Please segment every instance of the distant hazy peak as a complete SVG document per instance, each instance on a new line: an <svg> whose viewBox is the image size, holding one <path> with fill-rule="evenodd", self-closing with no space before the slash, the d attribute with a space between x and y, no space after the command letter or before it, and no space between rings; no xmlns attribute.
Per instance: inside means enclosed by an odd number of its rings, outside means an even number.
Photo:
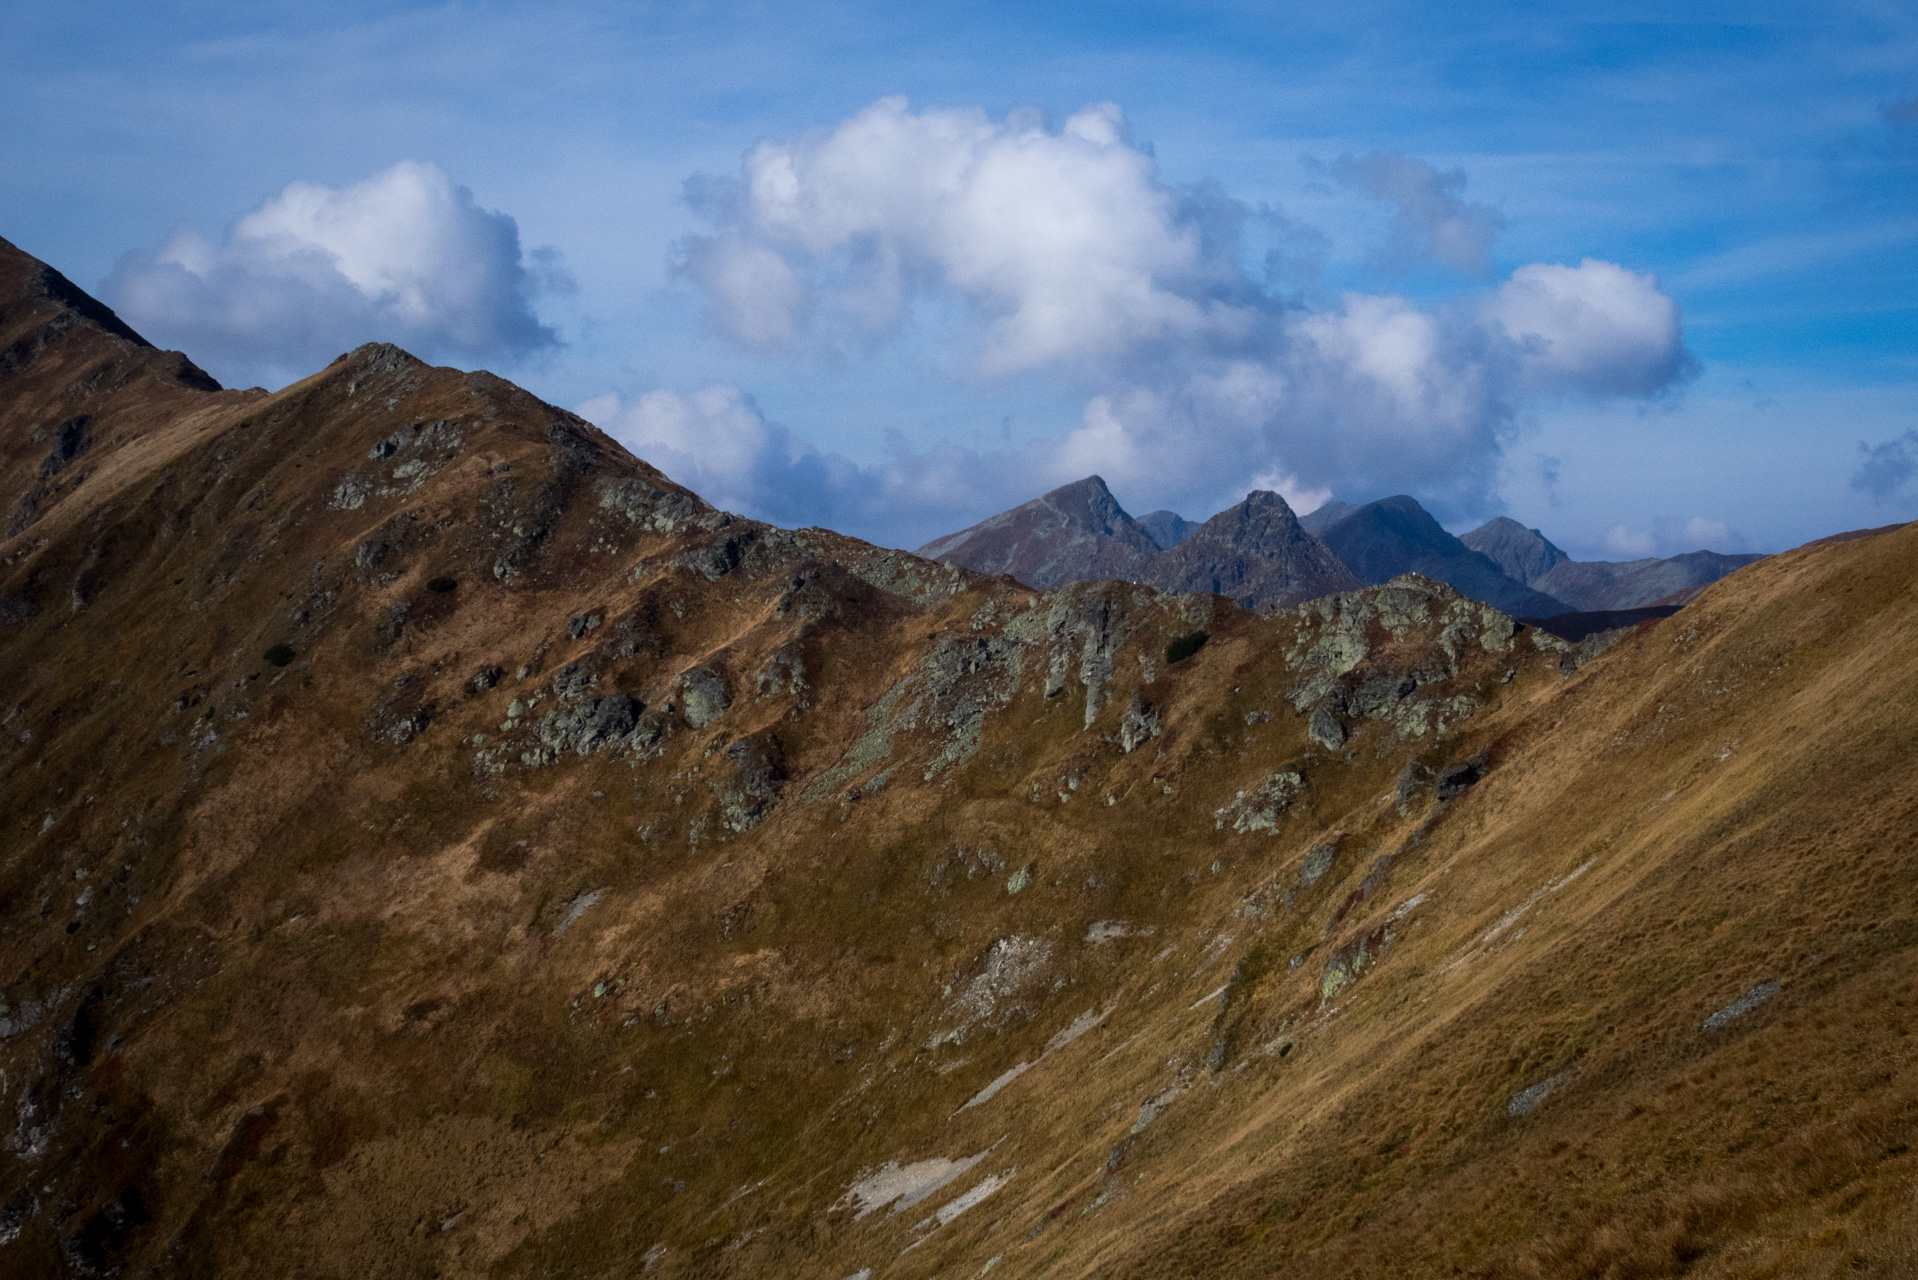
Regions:
<svg viewBox="0 0 1918 1280"><path fill-rule="evenodd" d="M1248 608L1267 611L1359 586L1358 581L1319 540L1307 533L1282 497L1272 491L1254 490L1240 503L1212 517L1152 564L1148 581L1163 589L1181 592L1209 592L1229 596Z"/></svg>
<svg viewBox="0 0 1918 1280"><path fill-rule="evenodd" d="M1358 509L1356 504L1331 499L1306 515L1299 517L1300 524L1308 532L1316 536L1323 533L1329 527Z"/></svg>
<svg viewBox="0 0 1918 1280"><path fill-rule="evenodd" d="M1170 510L1162 509L1137 518L1137 522L1153 539L1161 547L1168 550L1178 545L1201 527L1200 523L1189 521Z"/></svg>
<svg viewBox="0 0 1918 1280"><path fill-rule="evenodd" d="M924 545L916 554L990 574L1008 574L1031 586L1048 589L1073 581L1106 579L1141 580L1148 562L1162 551L1158 543L1117 502L1101 477L1094 475L1057 488L1033 500Z"/></svg>
<svg viewBox="0 0 1918 1280"><path fill-rule="evenodd" d="M1508 577L1538 590L1540 580L1558 564L1568 562L1571 558L1535 528L1529 528L1508 517L1500 516L1461 536L1460 541L1470 548L1490 558Z"/></svg>

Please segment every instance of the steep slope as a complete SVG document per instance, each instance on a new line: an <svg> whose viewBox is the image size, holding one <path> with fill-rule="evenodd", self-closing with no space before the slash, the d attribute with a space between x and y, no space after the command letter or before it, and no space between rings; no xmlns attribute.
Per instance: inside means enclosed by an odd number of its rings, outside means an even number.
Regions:
<svg viewBox="0 0 1918 1280"><path fill-rule="evenodd" d="M1161 509L1138 518L1137 522L1161 549L1172 549L1200 528L1200 524L1189 521L1169 510Z"/></svg>
<svg viewBox="0 0 1918 1280"><path fill-rule="evenodd" d="M1255 489L1243 502L1209 519L1177 545L1152 561L1143 580L1172 592L1201 592L1226 596L1242 606L1263 611L1293 606L1303 601L1360 587L1359 581L1315 538L1304 532L1286 502L1276 493Z"/></svg>
<svg viewBox="0 0 1918 1280"><path fill-rule="evenodd" d="M1467 547L1486 556L1507 576L1519 583L1539 589L1538 581L1557 565L1568 562L1572 559L1538 531L1502 515L1461 536L1459 540Z"/></svg>
<svg viewBox="0 0 1918 1280"><path fill-rule="evenodd" d="M1417 573L1450 584L1471 598L1481 600L1514 615L1540 617L1570 611L1569 605L1508 578L1490 558L1469 548L1442 528L1412 497L1401 495L1361 506L1323 529L1319 538L1360 581L1378 584L1403 573Z"/></svg>
<svg viewBox="0 0 1918 1280"><path fill-rule="evenodd" d="M1108 579L1140 581L1149 562L1161 551L1158 542L1123 510L1099 476L1092 476L1048 492L1041 497L921 547L916 554L989 574L1006 574L1032 586L1049 589L1069 582Z"/></svg>
<svg viewBox="0 0 1918 1280"><path fill-rule="evenodd" d="M207 398L219 385L179 353L155 350L112 312L48 266L0 238L0 522L0 534L17 536L97 473L113 474L105 460L152 429L154 424L211 404L230 405L247 392Z"/></svg>
<svg viewBox="0 0 1918 1280"><path fill-rule="evenodd" d="M1569 646L1417 577L1261 617L1219 600L1106 581L1044 593L815 531L786 532L717 512L578 420L504 383L368 346L275 396L125 387L89 403L100 420L144 426L0 549L0 813L0 1267L6 1274L888 1276L1909 1275L1918 1081L1908 1069L1918 956L1918 669L1917 526L1766 559L1615 644ZM6 447L71 408L58 378L6 396ZM1168 643L1204 630L1197 653L1168 663Z"/></svg>

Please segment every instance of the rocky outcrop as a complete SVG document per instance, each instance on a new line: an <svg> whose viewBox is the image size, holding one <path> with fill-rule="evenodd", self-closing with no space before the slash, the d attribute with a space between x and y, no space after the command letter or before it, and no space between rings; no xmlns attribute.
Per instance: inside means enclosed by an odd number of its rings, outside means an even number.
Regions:
<svg viewBox="0 0 1918 1280"><path fill-rule="evenodd" d="M1381 722L1404 740L1439 735L1477 710L1478 701L1472 694L1434 690L1457 675L1469 647L1493 654L1509 653L1520 627L1512 618L1438 583L1409 574L1376 589L1333 596L1305 604L1294 613L1300 624L1287 659L1297 679L1288 698L1295 711L1308 716L1308 739L1323 750L1340 752L1359 721ZM1555 652L1563 649L1561 642L1546 637ZM1424 643L1405 643L1416 632Z"/></svg>

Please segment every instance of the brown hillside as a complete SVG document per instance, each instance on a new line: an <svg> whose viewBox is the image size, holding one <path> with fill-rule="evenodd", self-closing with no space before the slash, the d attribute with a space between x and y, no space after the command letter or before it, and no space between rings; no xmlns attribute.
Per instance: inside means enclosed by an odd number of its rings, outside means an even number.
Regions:
<svg viewBox="0 0 1918 1280"><path fill-rule="evenodd" d="M1769 558L1724 578L1676 617L1573 647L1415 576L1261 618L1220 599L1105 582L1045 593L814 530L784 531L715 511L581 421L488 374L429 368L392 347L366 346L279 394L218 392L41 285L14 257L0 264L0 426L5 511L27 513L0 548L0 1274L188 1276L1417 1276L1906 1276L1918 1271L1914 955L1918 897L1918 526ZM56 428L84 413L91 443L75 452ZM1169 664L1168 644L1204 631L1197 653Z"/></svg>

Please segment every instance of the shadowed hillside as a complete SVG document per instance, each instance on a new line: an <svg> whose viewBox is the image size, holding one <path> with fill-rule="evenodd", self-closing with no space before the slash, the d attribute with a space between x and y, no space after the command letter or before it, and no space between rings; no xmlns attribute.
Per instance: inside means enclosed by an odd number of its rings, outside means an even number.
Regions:
<svg viewBox="0 0 1918 1280"><path fill-rule="evenodd" d="M16 524L0 547L0 1119L0 1269L9 1275L862 1276L1901 1276L1913 1273L1918 789L1918 526L1796 551L1741 568L1670 619L1569 644L1414 575L1262 617L1221 598L1106 581L1045 592L815 530L787 532L715 510L581 421L488 374L431 368L390 346L365 346L278 394L222 391L40 284L39 266L6 245L0 259L0 373L0 501Z"/></svg>

